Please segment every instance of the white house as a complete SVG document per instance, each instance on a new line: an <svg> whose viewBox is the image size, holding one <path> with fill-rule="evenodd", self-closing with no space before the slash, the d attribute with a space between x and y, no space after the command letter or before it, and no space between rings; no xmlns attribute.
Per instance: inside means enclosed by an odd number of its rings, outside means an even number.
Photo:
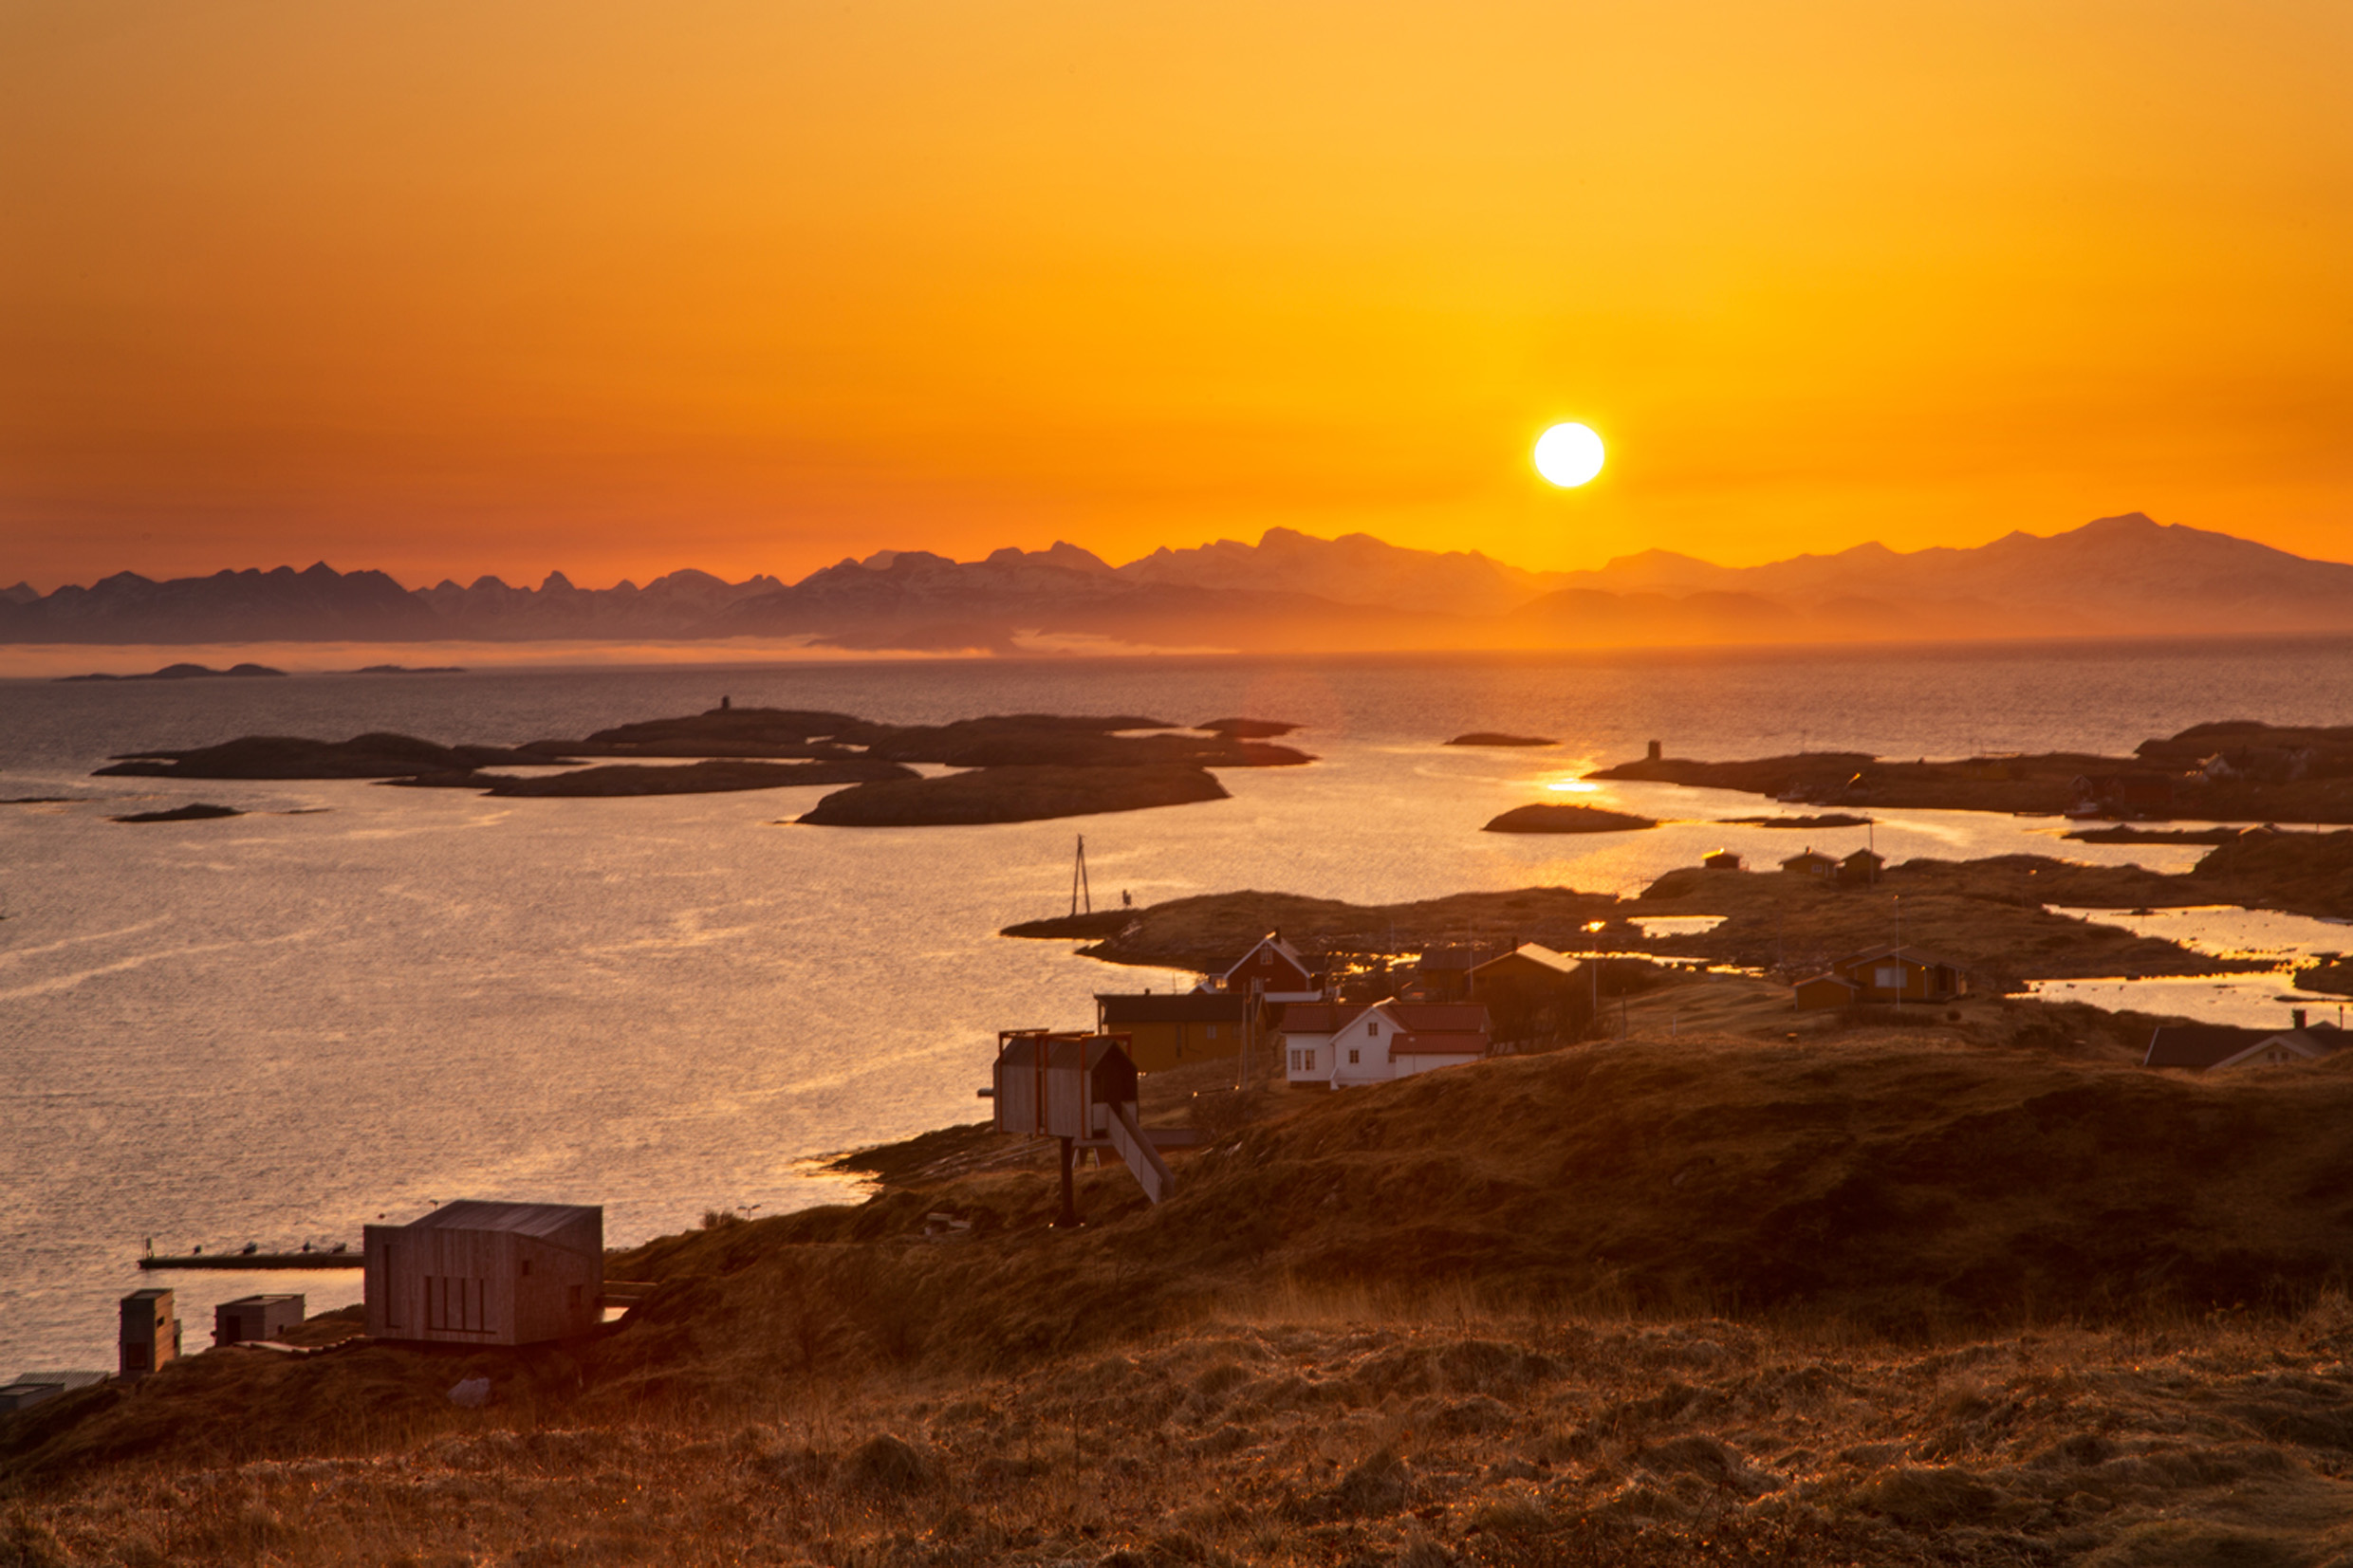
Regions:
<svg viewBox="0 0 2353 1568"><path fill-rule="evenodd" d="M1311 969L1306 960L1275 931L1261 939L1251 950L1212 982L1218 989L1247 993L1255 982L1262 1001L1269 1003L1316 1002L1323 999L1322 976Z"/></svg>
<svg viewBox="0 0 2353 1568"><path fill-rule="evenodd" d="M1490 1029L1487 1008L1480 1005L1406 1003L1392 1000L1372 1005L1352 1015L1330 1038L1326 1048L1332 1059L1328 1079L1335 1088L1385 1081L1442 1067L1476 1061L1489 1054Z"/></svg>
<svg viewBox="0 0 2353 1568"><path fill-rule="evenodd" d="M1332 1039L1360 1008L1358 1004L1291 1003L1284 1008L1277 1027L1281 1036L1287 1079L1289 1083L1328 1085L1331 1081L1333 1061Z"/></svg>

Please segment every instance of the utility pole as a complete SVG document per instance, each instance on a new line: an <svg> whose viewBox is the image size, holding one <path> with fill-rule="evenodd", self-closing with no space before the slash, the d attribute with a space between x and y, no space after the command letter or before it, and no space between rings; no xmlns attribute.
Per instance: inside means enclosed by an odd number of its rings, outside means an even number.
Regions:
<svg viewBox="0 0 2353 1568"><path fill-rule="evenodd" d="M1085 913L1091 913L1091 888L1087 880L1083 833L1077 837L1077 852L1074 868L1070 913L1074 916L1081 913L1081 901L1084 895Z"/></svg>

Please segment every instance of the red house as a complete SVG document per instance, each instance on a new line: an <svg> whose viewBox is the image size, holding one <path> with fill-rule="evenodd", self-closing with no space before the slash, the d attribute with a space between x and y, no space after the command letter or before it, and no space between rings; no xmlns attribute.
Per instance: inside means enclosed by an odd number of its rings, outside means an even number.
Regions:
<svg viewBox="0 0 2353 1568"><path fill-rule="evenodd" d="M1219 989L1247 993L1255 984L1263 1002L1315 1002L1324 996L1323 976L1309 968L1306 960L1276 932L1269 933L1214 982Z"/></svg>

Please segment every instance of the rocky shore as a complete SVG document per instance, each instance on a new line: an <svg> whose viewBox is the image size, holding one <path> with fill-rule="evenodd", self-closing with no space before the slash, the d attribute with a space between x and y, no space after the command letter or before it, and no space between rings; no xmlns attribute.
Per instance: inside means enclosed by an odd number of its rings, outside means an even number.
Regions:
<svg viewBox="0 0 2353 1568"><path fill-rule="evenodd" d="M1124 912L1119 929L1084 950L1109 962L1207 971L1230 962L1268 931L1278 929L1304 950L1366 964L1446 945L1537 942L1563 951L1608 950L1793 973L1860 950L1900 942L1942 954L1977 971L1981 985L1999 988L2031 980L2241 973L2270 967L2258 960L2215 958L2117 926L2055 913L2049 908L2130 910L2234 904L2328 918L2353 918L2353 832L2238 836L2214 849L2189 872L2173 875L2020 856L1959 862L1921 858L1883 868L1876 882L1859 887L1790 873L1681 869L1665 874L1633 898L1541 887L1373 907L1255 891L1202 895ZM1709 931L1646 936L1634 921L1653 916L1713 916L1721 922ZM1007 928L1007 935L1084 935L1040 925Z"/></svg>
<svg viewBox="0 0 2353 1568"><path fill-rule="evenodd" d="M1642 758L1596 771L1589 778L1666 783L1741 791L1808 803L1992 811L2055 815L2076 810L2124 818L2353 824L2353 728L2274 727L2247 721L2196 726L2174 736L2144 741L2130 758L2063 752L1902 763L1856 752L1810 752L1738 762L1704 762L1674 758Z"/></svg>

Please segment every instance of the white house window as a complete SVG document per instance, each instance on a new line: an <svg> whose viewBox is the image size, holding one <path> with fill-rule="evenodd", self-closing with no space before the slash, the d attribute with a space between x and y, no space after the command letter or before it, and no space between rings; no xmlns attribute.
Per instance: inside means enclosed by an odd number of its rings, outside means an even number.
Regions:
<svg viewBox="0 0 2353 1568"><path fill-rule="evenodd" d="M1289 1063L1290 1071L1296 1073L1302 1070L1301 1059L1302 1053L1298 1050L1294 1049L1289 1052Z"/></svg>
<svg viewBox="0 0 2353 1568"><path fill-rule="evenodd" d="M1361 1051L1352 1047L1349 1052L1349 1060L1351 1064L1357 1064L1361 1062Z"/></svg>
<svg viewBox="0 0 2353 1568"><path fill-rule="evenodd" d="M1378 1020L1368 1020L1366 1026L1366 1035L1376 1037L1380 1034L1380 1025Z"/></svg>
<svg viewBox="0 0 2353 1568"><path fill-rule="evenodd" d="M1305 1071L1313 1072L1316 1066L1316 1054L1313 1050L1305 1051Z"/></svg>

